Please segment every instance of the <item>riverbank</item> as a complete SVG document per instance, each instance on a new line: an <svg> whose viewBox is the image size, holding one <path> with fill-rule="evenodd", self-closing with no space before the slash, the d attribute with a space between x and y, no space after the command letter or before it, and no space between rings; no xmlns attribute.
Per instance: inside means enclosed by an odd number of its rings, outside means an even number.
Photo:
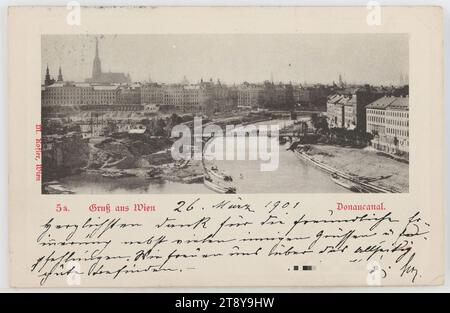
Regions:
<svg viewBox="0 0 450 313"><path fill-rule="evenodd" d="M169 181L189 184L198 183L203 183L203 179L204 175L203 167L200 160L191 160L184 166L175 166L165 169L163 172L162 178Z"/></svg>
<svg viewBox="0 0 450 313"><path fill-rule="evenodd" d="M326 165L346 174L355 177L363 177L369 179L371 184L381 188L398 192L409 192L409 165L391 158L385 156L371 149L360 149L326 145L308 145L297 148L299 151L303 152L313 160ZM378 177L384 177L381 179L374 179Z"/></svg>

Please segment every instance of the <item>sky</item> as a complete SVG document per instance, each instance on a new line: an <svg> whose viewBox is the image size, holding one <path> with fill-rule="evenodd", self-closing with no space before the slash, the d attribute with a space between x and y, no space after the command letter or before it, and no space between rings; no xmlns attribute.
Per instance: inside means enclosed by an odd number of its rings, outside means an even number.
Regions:
<svg viewBox="0 0 450 313"><path fill-rule="evenodd" d="M192 34L174 35L43 35L41 39L42 61L41 66L42 82L44 79L46 66L49 66L51 75L55 78L61 65L65 81L83 81L91 76L93 60L95 55L95 41L98 37L103 72L120 72L129 73L133 81L151 81L165 83L176 83L181 81L185 75L191 83L212 78L228 84L247 82L257 83L272 79L277 82L310 83L331 83L338 80L339 73L347 83L367 83L377 85L399 84L401 74L407 78L409 71L409 50L408 35L404 34L210 34Z"/></svg>

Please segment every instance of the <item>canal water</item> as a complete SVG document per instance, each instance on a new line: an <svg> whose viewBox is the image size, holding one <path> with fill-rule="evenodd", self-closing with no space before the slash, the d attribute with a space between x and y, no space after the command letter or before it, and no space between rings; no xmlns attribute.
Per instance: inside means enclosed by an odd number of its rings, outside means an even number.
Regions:
<svg viewBox="0 0 450 313"><path fill-rule="evenodd" d="M233 178L231 185L235 187L237 193L345 193L347 190L331 181L330 176L307 162L299 158L291 151L287 151L288 144L279 146L279 156L278 167L273 171L261 171L261 164L268 162L261 160L234 160L217 160L204 162L207 168L217 167L220 172L224 172ZM66 177L60 180L62 186L78 194L136 194L140 193L159 194L190 194L215 193L202 184L186 184L161 180L151 181L138 177L130 177L115 179L103 177L97 174L82 173L82 174ZM246 145L237 145L235 137L223 137L213 140L219 140L213 146L226 146L228 140L234 140L235 153L241 149L241 154L244 150L246 157L249 153L249 138L245 139ZM256 126L277 124L283 126L291 121L275 120L255 124Z"/></svg>
<svg viewBox="0 0 450 313"><path fill-rule="evenodd" d="M284 145L277 144L278 161L278 165L276 169L272 171L261 171L261 165L270 161L259 160L247 160L224 160L206 161L206 166L209 168L216 166L219 171L223 171L234 179L232 184L236 189L237 193L344 193L349 191L333 182L332 182L329 175L323 172L306 161L298 158L294 152L286 150L290 146L289 142ZM254 124L256 126L267 125L269 129L271 125L279 125L280 129L293 122L288 120L273 120ZM246 138L245 144L238 144L235 139L235 151L241 150L242 155L249 156L249 143L250 139ZM226 142L219 142L218 147L227 146ZM265 146L270 147L271 138L266 138L268 142ZM233 137L225 137L225 141L233 140ZM223 140L219 137L218 142Z"/></svg>

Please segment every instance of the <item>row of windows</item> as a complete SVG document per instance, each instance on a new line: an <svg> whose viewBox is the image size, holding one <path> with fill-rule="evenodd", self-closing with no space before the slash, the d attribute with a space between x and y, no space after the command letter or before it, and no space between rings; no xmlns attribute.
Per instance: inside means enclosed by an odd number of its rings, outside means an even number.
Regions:
<svg viewBox="0 0 450 313"><path fill-rule="evenodd" d="M405 137L409 137L409 130L398 129L394 128L386 128L386 133L390 135L401 136Z"/></svg>
<svg viewBox="0 0 450 313"><path fill-rule="evenodd" d="M59 98L69 99L73 98L74 99L91 98L116 98L116 95L104 94L100 94L98 95L94 95L90 97L85 97L66 95L58 95L51 97L45 97L45 96L42 98L51 99L61 99Z"/></svg>
<svg viewBox="0 0 450 313"><path fill-rule="evenodd" d="M369 114L380 115L384 116L385 115L385 111L384 110L380 110L368 109L367 112Z"/></svg>
<svg viewBox="0 0 450 313"><path fill-rule="evenodd" d="M248 98L257 97L260 96L256 93L248 93L244 94L240 93L237 96L240 98Z"/></svg>
<svg viewBox="0 0 450 313"><path fill-rule="evenodd" d="M367 114L380 115L386 115L391 117L404 118L409 118L409 112L401 111L392 111L386 110L388 111L383 110L367 109Z"/></svg>
<svg viewBox="0 0 450 313"><path fill-rule="evenodd" d="M385 118L382 116L376 116L368 115L367 120L368 118L368 121L372 122L383 123L385 122Z"/></svg>
<svg viewBox="0 0 450 313"><path fill-rule="evenodd" d="M95 100L97 101L92 100L82 101L60 101L54 100L44 101L43 104L46 105L68 105L81 104L79 105L88 104L113 104L114 102L107 99L102 99L100 100Z"/></svg>
<svg viewBox="0 0 450 313"><path fill-rule="evenodd" d="M44 92L43 96L51 97L64 96L96 96L99 92L94 91L90 90L86 91L74 90L65 90L51 89ZM190 90L188 91L184 90L182 91L173 92L167 93L156 92L148 93L149 92L142 93L142 96L159 97L198 97L203 96L203 92L198 90ZM103 90L102 94L108 94L112 96L116 96L121 94L125 96L131 95L140 97L141 93L131 92L126 92L122 93L113 91L111 92L104 92Z"/></svg>
<svg viewBox="0 0 450 313"><path fill-rule="evenodd" d="M385 127L383 126L381 126L377 124L368 124L367 127L367 131L370 132L374 130L382 134L383 132L384 134Z"/></svg>
<svg viewBox="0 0 450 313"><path fill-rule="evenodd" d="M406 127L409 127L409 120L404 120L388 119L387 117L386 122L386 124L391 125Z"/></svg>
<svg viewBox="0 0 450 313"><path fill-rule="evenodd" d="M386 114L387 116L396 117L405 118L409 118L409 112L399 111L387 111Z"/></svg>
<svg viewBox="0 0 450 313"><path fill-rule="evenodd" d="M94 90L90 89L86 90L74 89L75 90L68 89L70 90L62 89L49 89L42 92L44 94L52 95L57 94L71 94L75 95L84 94L90 94L105 93L112 94L121 93L115 90ZM129 92L128 92L121 92L124 94L133 94ZM135 94L141 94L139 93L133 93Z"/></svg>

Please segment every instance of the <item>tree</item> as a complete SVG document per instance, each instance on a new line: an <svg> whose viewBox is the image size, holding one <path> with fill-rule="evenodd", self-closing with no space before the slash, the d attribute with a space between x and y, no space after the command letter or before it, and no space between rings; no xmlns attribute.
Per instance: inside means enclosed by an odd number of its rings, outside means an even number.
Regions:
<svg viewBox="0 0 450 313"><path fill-rule="evenodd" d="M294 90L292 84L288 84L285 88L286 88L286 99L285 108L289 110L294 108L295 107Z"/></svg>
<svg viewBox="0 0 450 313"><path fill-rule="evenodd" d="M395 135L394 139L395 151L396 154L398 154L399 150L399 141L397 137Z"/></svg>
<svg viewBox="0 0 450 313"><path fill-rule="evenodd" d="M371 133L366 132L364 135L364 139L366 143L368 143L375 138L375 135ZM377 134L378 136L378 132L376 132Z"/></svg>
<svg viewBox="0 0 450 313"><path fill-rule="evenodd" d="M162 119L158 119L156 124L155 131L155 135L158 136L165 136L166 134L165 126L166 128L166 122Z"/></svg>
<svg viewBox="0 0 450 313"><path fill-rule="evenodd" d="M316 113L313 113L311 116L311 122L314 128L316 133L327 133L329 130L328 124L327 120L325 116L320 116Z"/></svg>
<svg viewBox="0 0 450 313"><path fill-rule="evenodd" d="M313 113L311 116L311 122L314 127L317 128L316 126L317 126L319 118L317 113Z"/></svg>
<svg viewBox="0 0 450 313"><path fill-rule="evenodd" d="M170 118L170 122L172 126L177 125L183 123L183 119L178 115L174 113L173 113Z"/></svg>

